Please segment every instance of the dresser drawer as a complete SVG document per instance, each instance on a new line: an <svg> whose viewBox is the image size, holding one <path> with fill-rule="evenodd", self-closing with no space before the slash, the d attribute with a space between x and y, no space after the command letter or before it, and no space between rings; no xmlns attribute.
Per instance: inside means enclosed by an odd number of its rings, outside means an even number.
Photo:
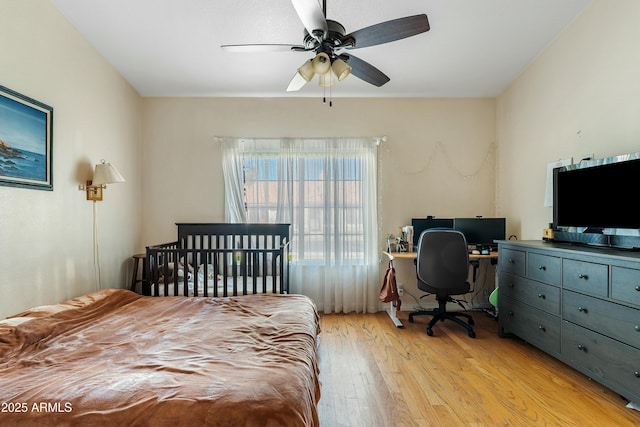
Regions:
<svg viewBox="0 0 640 427"><path fill-rule="evenodd" d="M557 257L533 253L529 253L527 261L527 277L539 281L555 285L560 285L562 277L562 263L561 258Z"/></svg>
<svg viewBox="0 0 640 427"><path fill-rule="evenodd" d="M512 333L527 341L543 350L556 355L560 353L560 318L520 302L507 297L501 297L499 300L500 307L499 316L500 325L504 333Z"/></svg>
<svg viewBox="0 0 640 427"><path fill-rule="evenodd" d="M571 289L592 294L606 297L608 294L608 265L580 261L569 259L563 259L563 288Z"/></svg>
<svg viewBox="0 0 640 427"><path fill-rule="evenodd" d="M522 276L524 276L526 267L525 263L526 257L526 252L510 249L500 249L499 257L498 259L500 270L506 272Z"/></svg>
<svg viewBox="0 0 640 427"><path fill-rule="evenodd" d="M555 315L560 315L560 288L518 276L511 275L507 273L500 274L499 289L499 297L505 296L525 303ZM497 302L500 304L500 297Z"/></svg>
<svg viewBox="0 0 640 427"><path fill-rule="evenodd" d="M599 382L609 387L629 400L636 402L640 401L640 350L601 335L565 321L562 325L562 358L572 366Z"/></svg>
<svg viewBox="0 0 640 427"><path fill-rule="evenodd" d="M564 319L598 332L636 347L640 349L640 309L631 308L596 298L565 290L563 294L562 312Z"/></svg>
<svg viewBox="0 0 640 427"><path fill-rule="evenodd" d="M611 297L625 303L632 304L640 306L640 270L613 266L611 274L612 285L611 292Z"/></svg>

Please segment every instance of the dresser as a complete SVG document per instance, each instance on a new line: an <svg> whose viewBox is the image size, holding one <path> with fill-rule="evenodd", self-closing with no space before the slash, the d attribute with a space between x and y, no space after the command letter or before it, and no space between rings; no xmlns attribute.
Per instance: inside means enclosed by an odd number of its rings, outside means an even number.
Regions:
<svg viewBox="0 0 640 427"><path fill-rule="evenodd" d="M498 271L499 277L499 333L501 337L515 335L557 358L633 402L640 403L640 252L538 241L500 241Z"/></svg>

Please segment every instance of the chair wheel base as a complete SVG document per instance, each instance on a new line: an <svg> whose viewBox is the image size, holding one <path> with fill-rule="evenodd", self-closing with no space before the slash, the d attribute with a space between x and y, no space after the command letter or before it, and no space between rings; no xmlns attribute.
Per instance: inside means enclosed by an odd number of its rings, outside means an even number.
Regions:
<svg viewBox="0 0 640 427"><path fill-rule="evenodd" d="M427 315L433 316L431 320L426 327L426 332L429 337L434 336L433 330L432 328L439 322L448 319L457 323L466 329L470 338L476 338L476 334L472 326L475 323L473 318L470 314L457 312L447 312L444 306L445 302L443 300L439 309L431 310L420 310L409 313L408 318L409 323L414 323L414 316ZM466 322L462 320L466 318Z"/></svg>

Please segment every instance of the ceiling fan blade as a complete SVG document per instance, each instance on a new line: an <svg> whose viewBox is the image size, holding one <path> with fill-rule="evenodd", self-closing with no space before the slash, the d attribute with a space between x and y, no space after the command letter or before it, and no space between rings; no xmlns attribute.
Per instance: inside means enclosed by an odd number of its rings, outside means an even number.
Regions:
<svg viewBox="0 0 640 427"><path fill-rule="evenodd" d="M308 33L320 41L325 38L328 32L328 27L324 13L324 12L317 0L291 0L294 7L299 17ZM321 30L322 34L318 34Z"/></svg>
<svg viewBox="0 0 640 427"><path fill-rule="evenodd" d="M378 69L369 63L350 54L346 55L341 55L340 58L344 60L352 69L351 74L375 86L380 87L390 81L390 78Z"/></svg>
<svg viewBox="0 0 640 427"><path fill-rule="evenodd" d="M384 22L360 29L344 36L342 39L344 44L352 49L368 47L382 44L413 36L430 30L427 14L421 14L397 19Z"/></svg>
<svg viewBox="0 0 640 427"><path fill-rule="evenodd" d="M306 51L306 47L298 45L274 44L241 44L239 45L222 45L221 48L226 51L231 52L245 53L264 52L287 51Z"/></svg>
<svg viewBox="0 0 640 427"><path fill-rule="evenodd" d="M287 88L287 92L297 91L301 89L307 82L302 76L300 73L296 72L292 79L291 80Z"/></svg>

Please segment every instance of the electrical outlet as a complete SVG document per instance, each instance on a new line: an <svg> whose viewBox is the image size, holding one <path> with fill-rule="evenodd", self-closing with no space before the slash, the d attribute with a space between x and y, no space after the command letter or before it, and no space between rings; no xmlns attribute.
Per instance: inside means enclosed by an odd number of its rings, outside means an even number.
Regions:
<svg viewBox="0 0 640 427"><path fill-rule="evenodd" d="M404 285L401 283L400 282L397 286L398 294L399 296L403 296L404 292Z"/></svg>

